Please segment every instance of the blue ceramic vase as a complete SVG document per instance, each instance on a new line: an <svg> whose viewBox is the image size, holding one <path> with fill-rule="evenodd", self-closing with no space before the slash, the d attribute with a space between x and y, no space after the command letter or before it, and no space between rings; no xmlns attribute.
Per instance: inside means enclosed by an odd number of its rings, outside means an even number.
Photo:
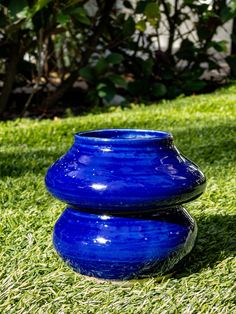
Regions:
<svg viewBox="0 0 236 314"><path fill-rule="evenodd" d="M201 195L205 188L206 180L203 174L195 164L181 154L174 145L172 136L168 133L159 131L122 129L109 129L76 133L74 143L70 150L49 168L45 180L47 189L54 196L69 205L55 224L53 238L54 246L61 257L76 271L82 274L105 279L119 280L140 278L150 275L161 275L171 270L193 247L197 232L196 223L181 204L191 201Z"/></svg>

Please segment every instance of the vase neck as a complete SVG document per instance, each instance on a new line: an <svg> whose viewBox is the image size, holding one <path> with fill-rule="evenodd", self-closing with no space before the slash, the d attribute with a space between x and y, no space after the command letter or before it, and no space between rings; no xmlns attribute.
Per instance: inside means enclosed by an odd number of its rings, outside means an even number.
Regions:
<svg viewBox="0 0 236 314"><path fill-rule="evenodd" d="M98 130L92 131L82 132L75 134L75 146L100 147L122 148L125 149L132 148L143 148L143 149L155 147L164 147L169 146L173 144L173 138L171 134L166 132L149 130L125 129L104 129L102 130Z"/></svg>

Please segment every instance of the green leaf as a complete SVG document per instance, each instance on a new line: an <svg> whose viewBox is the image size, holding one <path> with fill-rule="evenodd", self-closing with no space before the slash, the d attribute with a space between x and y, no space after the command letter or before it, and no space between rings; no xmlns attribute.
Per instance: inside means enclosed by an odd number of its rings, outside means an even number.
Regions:
<svg viewBox="0 0 236 314"><path fill-rule="evenodd" d="M233 15L231 11L230 7L226 6L224 6L220 12L220 16L223 23L224 21L224 23L233 18Z"/></svg>
<svg viewBox="0 0 236 314"><path fill-rule="evenodd" d="M160 12L159 5L156 3L153 2L149 3L145 6L144 13L148 19L148 20L151 19L149 20L155 19L159 19L160 17Z"/></svg>
<svg viewBox="0 0 236 314"><path fill-rule="evenodd" d="M196 1L194 0L183 0L184 5L188 6L186 5L191 5Z"/></svg>
<svg viewBox="0 0 236 314"><path fill-rule="evenodd" d="M65 25L70 21L70 19L68 15L63 13L64 12L60 12L57 16L57 21L59 24L64 26Z"/></svg>
<svg viewBox="0 0 236 314"><path fill-rule="evenodd" d="M92 69L89 67L84 67L80 69L79 73L81 76L82 77L89 82L93 83L95 80L94 74Z"/></svg>
<svg viewBox="0 0 236 314"><path fill-rule="evenodd" d="M223 6L220 12L220 16L223 23L224 23L236 17L236 1L234 0L230 0L232 1L228 1L228 4Z"/></svg>
<svg viewBox="0 0 236 314"><path fill-rule="evenodd" d="M211 41L208 45L208 47L213 47L216 51L221 52L227 52L227 42L223 40L221 41L217 41L219 42L213 41Z"/></svg>
<svg viewBox="0 0 236 314"><path fill-rule="evenodd" d="M194 91L199 91L203 89L207 86L207 83L205 81L199 80L192 81L190 80L191 81L186 81L185 86L185 90L187 91L196 92Z"/></svg>
<svg viewBox="0 0 236 314"><path fill-rule="evenodd" d="M146 22L143 20L141 20L137 22L135 26L136 29L142 31L140 32L144 32L146 29Z"/></svg>
<svg viewBox="0 0 236 314"><path fill-rule="evenodd" d="M136 56L134 61L133 62L135 69L133 70L135 70L134 74L138 76L145 77L143 76L147 77L151 75L152 73L153 67L155 62L154 61L152 57L150 56L146 59L145 60L141 57L138 57Z"/></svg>
<svg viewBox="0 0 236 314"><path fill-rule="evenodd" d="M73 6L73 7L79 4L82 4L80 3L84 1L82 0L65 0L67 1L63 1L65 2L67 7L69 7Z"/></svg>
<svg viewBox="0 0 236 314"><path fill-rule="evenodd" d="M150 76L152 72L154 64L154 62L152 58L149 58L146 60L141 59L141 61L142 73L146 76Z"/></svg>
<svg viewBox="0 0 236 314"><path fill-rule="evenodd" d="M10 0L8 6L8 8L12 17L15 19L18 18L22 18L21 16L23 12L26 12L27 8L28 10L28 5L27 0L18 1L16 0ZM25 14L23 14L23 19L25 16ZM20 16L18 16L19 14Z"/></svg>
<svg viewBox="0 0 236 314"><path fill-rule="evenodd" d="M175 98L181 94L182 89L180 89L176 84L174 85L168 85L168 88L166 97L170 99L174 99Z"/></svg>
<svg viewBox="0 0 236 314"><path fill-rule="evenodd" d="M168 69L165 69L165 72L164 70L162 76L163 80L169 81L173 81L174 77L174 69L173 69L169 67Z"/></svg>
<svg viewBox="0 0 236 314"><path fill-rule="evenodd" d="M231 39L233 43L236 43L236 34L232 33L231 35Z"/></svg>
<svg viewBox="0 0 236 314"><path fill-rule="evenodd" d="M0 10L0 30L1 28L3 29L8 25L9 21L7 14L7 13L4 14L3 10ZM1 51L0 51L1 54L3 52Z"/></svg>
<svg viewBox="0 0 236 314"><path fill-rule="evenodd" d="M226 60L230 67L231 73L231 77L232 75L235 79L236 75L236 55L229 55L231 56L227 56L226 59Z"/></svg>
<svg viewBox="0 0 236 314"><path fill-rule="evenodd" d="M106 61L110 64L120 64L124 59L124 58L121 54L117 53L113 53L109 54L106 58Z"/></svg>
<svg viewBox="0 0 236 314"><path fill-rule="evenodd" d="M167 89L165 85L161 83L154 83L151 88L151 91L152 95L159 98L164 96L167 92Z"/></svg>
<svg viewBox="0 0 236 314"><path fill-rule="evenodd" d="M208 64L209 70L215 69L219 69L220 68L220 64L219 63L212 60L208 60L207 62Z"/></svg>
<svg viewBox="0 0 236 314"><path fill-rule="evenodd" d="M88 92L86 96L87 101L95 106L98 106L99 105L100 99L98 95L96 90L94 89L90 90L88 90Z"/></svg>
<svg viewBox="0 0 236 314"><path fill-rule="evenodd" d="M28 20L31 16L30 8L29 7L25 7L23 10L18 13L17 12L17 16L16 14L17 18L22 19L27 19L28 17Z"/></svg>
<svg viewBox="0 0 236 314"><path fill-rule="evenodd" d="M98 75L98 76L106 72L108 68L108 63L106 59L104 58L100 58L97 63L95 67L96 74Z"/></svg>
<svg viewBox="0 0 236 314"><path fill-rule="evenodd" d="M188 39L184 39L181 44L180 48L179 49L176 53L177 58L184 60L193 60L195 53L195 47L193 42Z"/></svg>
<svg viewBox="0 0 236 314"><path fill-rule="evenodd" d="M140 14L144 13L145 8L147 3L147 1L138 1L137 4L136 8L135 13Z"/></svg>
<svg viewBox="0 0 236 314"><path fill-rule="evenodd" d="M198 81L198 78L203 74L204 70L204 69L198 66L197 66L187 69L186 67L185 71L182 71L182 73L179 73L179 78L184 81L189 82L193 82ZM207 59L204 60L207 61Z"/></svg>
<svg viewBox="0 0 236 314"><path fill-rule="evenodd" d="M77 21L85 25L90 26L91 24L91 22L88 16L87 15L87 11L82 7L78 7L76 8L72 9L74 10L69 10L70 15L74 17Z"/></svg>
<svg viewBox="0 0 236 314"><path fill-rule="evenodd" d="M49 4L52 0L38 0L35 4L31 12L31 17L37 13L37 12L41 10Z"/></svg>
<svg viewBox="0 0 236 314"><path fill-rule="evenodd" d="M115 84L119 86L126 87L127 85L127 83L125 79L119 75L115 74L112 74L108 76L108 79L114 83Z"/></svg>
<svg viewBox="0 0 236 314"><path fill-rule="evenodd" d="M111 82L110 84L100 83L97 87L98 95L100 98L104 98L107 102L110 102L112 100L116 93L116 90L113 84Z"/></svg>
<svg viewBox="0 0 236 314"><path fill-rule="evenodd" d="M130 1L126 0L123 2L123 4L124 6L129 9L133 9L133 7Z"/></svg>
<svg viewBox="0 0 236 314"><path fill-rule="evenodd" d="M135 80L137 81L130 82L128 85L128 90L131 94L132 95L136 97L139 96L143 96L147 94L148 93L149 85L147 80Z"/></svg>
<svg viewBox="0 0 236 314"><path fill-rule="evenodd" d="M123 30L122 32L125 37L129 37L132 36L135 30L135 24L134 20L130 15L127 20L124 22L123 26Z"/></svg>
<svg viewBox="0 0 236 314"><path fill-rule="evenodd" d="M106 96L106 92L103 90L106 88L106 84L102 83L99 83L96 88L96 89L98 92L99 97L103 97L102 98Z"/></svg>
<svg viewBox="0 0 236 314"><path fill-rule="evenodd" d="M43 8L48 5L48 3L52 1L53 0L37 0L37 2L35 4L35 9L38 11L42 9Z"/></svg>

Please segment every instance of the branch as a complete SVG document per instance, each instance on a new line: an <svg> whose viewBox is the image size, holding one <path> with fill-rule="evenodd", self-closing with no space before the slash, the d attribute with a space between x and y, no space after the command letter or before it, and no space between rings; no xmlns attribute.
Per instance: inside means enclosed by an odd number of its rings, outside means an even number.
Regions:
<svg viewBox="0 0 236 314"><path fill-rule="evenodd" d="M163 5L164 11L165 14L169 25L169 39L168 44L167 53L171 55L172 51L174 40L176 24L176 21L179 14L178 6L179 0L175 0L174 7L174 12L173 16L170 16L169 11L167 4L165 0L160 0L160 3Z"/></svg>
<svg viewBox="0 0 236 314"><path fill-rule="evenodd" d="M11 44L10 53L9 52L10 57L7 61L5 75L4 84L1 92L0 105L0 115L2 115L7 105L12 89L15 80L15 76L17 72L17 66L19 61L22 57L24 53L24 51L21 40L20 39L20 35L18 31L17 35L17 41Z"/></svg>
<svg viewBox="0 0 236 314"><path fill-rule="evenodd" d="M109 1L104 1L104 7L100 8L101 12L101 17L98 25L94 24L92 28L93 31L92 34L83 44L86 49L82 53L80 67L74 70L68 78L62 82L62 83L54 93L49 95L42 103L41 105L44 110L50 106L53 106L56 102L60 100L65 93L72 88L73 85L76 81L79 75L79 70L87 64L91 56L96 49L99 40L103 31L103 29L109 19L110 13L116 0L111 0Z"/></svg>

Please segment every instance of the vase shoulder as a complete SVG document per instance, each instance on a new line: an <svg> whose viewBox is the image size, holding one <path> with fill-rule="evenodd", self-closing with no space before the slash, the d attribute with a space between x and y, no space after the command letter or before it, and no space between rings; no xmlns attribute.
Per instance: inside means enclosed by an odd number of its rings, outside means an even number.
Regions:
<svg viewBox="0 0 236 314"><path fill-rule="evenodd" d="M164 132L140 130L136 131L122 130L122 136L118 130L105 130L102 138L93 137L90 133L85 136L79 134L75 136L75 142L69 151L53 165L49 169L46 176L46 185L49 191L56 197L76 208L97 211L119 212L132 211L150 211L156 208L185 203L199 196L205 190L205 176L195 164L179 153L175 146L171 135ZM93 131L93 135L98 136L100 131Z"/></svg>

